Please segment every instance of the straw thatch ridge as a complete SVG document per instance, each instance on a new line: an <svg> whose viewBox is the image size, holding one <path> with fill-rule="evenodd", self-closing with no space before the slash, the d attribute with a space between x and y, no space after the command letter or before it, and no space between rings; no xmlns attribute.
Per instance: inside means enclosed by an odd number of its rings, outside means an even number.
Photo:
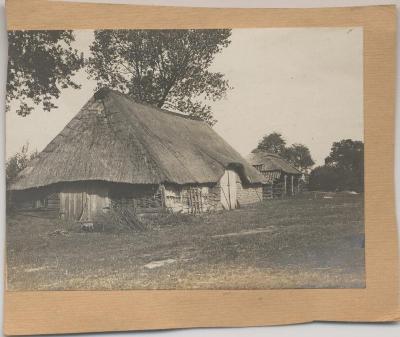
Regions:
<svg viewBox="0 0 400 337"><path fill-rule="evenodd" d="M252 166L258 166L262 165L262 172L274 171L278 171L283 172L289 174L297 175L301 175L302 173L283 158L276 154L259 150L255 150L246 158Z"/></svg>
<svg viewBox="0 0 400 337"><path fill-rule="evenodd" d="M136 184L159 184L163 183L184 184L215 183L220 179L226 168L235 167L246 185L264 183L264 178L236 151L228 144L205 122L137 102L127 96L115 91L104 89L95 94L79 112L26 169L20 173L16 182L10 186L9 190L21 190L40 187L63 182L82 181L101 181Z"/></svg>

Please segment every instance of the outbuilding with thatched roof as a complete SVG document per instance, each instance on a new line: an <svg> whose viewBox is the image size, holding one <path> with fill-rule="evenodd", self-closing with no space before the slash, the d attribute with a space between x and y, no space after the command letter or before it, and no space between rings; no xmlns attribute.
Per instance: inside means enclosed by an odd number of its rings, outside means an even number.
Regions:
<svg viewBox="0 0 400 337"><path fill-rule="evenodd" d="M95 215L112 207L113 203L130 203L140 212L155 211L166 209L172 212L197 213L221 209L230 209L262 200L262 184L266 179L207 124L198 119L139 103L124 94L107 89L100 89L66 126L19 175L16 180L9 188L14 200L44 200L41 206L49 206L49 199L53 208L58 208L62 217L79 221L90 221Z"/></svg>
<svg viewBox="0 0 400 337"><path fill-rule="evenodd" d="M249 163L261 173L266 180L263 186L263 198L266 199L276 198L290 196L294 196L300 192L300 184L302 173L283 158L276 154L256 149L247 158Z"/></svg>

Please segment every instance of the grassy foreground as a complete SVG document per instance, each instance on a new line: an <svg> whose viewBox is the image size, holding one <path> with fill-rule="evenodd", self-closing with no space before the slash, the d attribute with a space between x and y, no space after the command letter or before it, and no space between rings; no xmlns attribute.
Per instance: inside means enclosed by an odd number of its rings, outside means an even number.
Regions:
<svg viewBox="0 0 400 337"><path fill-rule="evenodd" d="M335 288L364 287L364 247L363 196L343 193L307 193L295 199L266 201L251 207L198 216L169 215L146 231L139 232L101 233L83 233L66 229L60 221L47 213L33 212L23 212L7 215L7 290L170 289L238 289L283 288Z"/></svg>

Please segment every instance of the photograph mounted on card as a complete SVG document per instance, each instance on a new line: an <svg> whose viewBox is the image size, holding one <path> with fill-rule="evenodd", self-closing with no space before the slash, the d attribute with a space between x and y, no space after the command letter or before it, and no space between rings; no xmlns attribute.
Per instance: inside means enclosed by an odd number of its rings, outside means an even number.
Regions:
<svg viewBox="0 0 400 337"><path fill-rule="evenodd" d="M7 289L12 290L193 289L339 288L361 288L365 287L364 238L362 28L283 28L249 29L10 31L7 133L8 202ZM20 51L31 43L31 58L20 58Z"/></svg>
<svg viewBox="0 0 400 337"><path fill-rule="evenodd" d="M398 309L396 224L394 218L393 169L393 140L395 64L395 8L391 6L313 9L226 9L113 5L36 1L7 2L9 49L6 106L6 281L5 324L8 334L27 334L217 326L242 326L291 323L318 320L371 321L396 320ZM103 317L97 325L88 320L75 320L76 315ZM307 310L305 303L324 309L324 314ZM63 313L51 326L47 323L55 318L55 308ZM379 299L380 304L371 311L370 303ZM159 319L146 320L146 314L156 315ZM252 312L251 318L244 317L240 311ZM37 309L33 315L26 311L33 305Z"/></svg>

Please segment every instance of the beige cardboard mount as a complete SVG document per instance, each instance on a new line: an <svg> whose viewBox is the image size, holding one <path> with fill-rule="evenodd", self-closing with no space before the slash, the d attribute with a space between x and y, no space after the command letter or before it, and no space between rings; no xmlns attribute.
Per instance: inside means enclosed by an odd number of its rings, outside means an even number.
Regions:
<svg viewBox="0 0 400 337"><path fill-rule="evenodd" d="M5 311L4 330L7 335L92 332L199 327L229 327L283 324L314 321L393 321L399 319L398 264L397 235L394 202L394 130L395 84L396 11L394 6L310 9L232 9L172 7L155 7L64 2L37 0L9 0L6 5L8 30L154 28L235 28L282 27L362 27L364 39L364 98L365 154L366 282L366 289L326 289L207 291L202 290L78 291L5 292Z"/></svg>

